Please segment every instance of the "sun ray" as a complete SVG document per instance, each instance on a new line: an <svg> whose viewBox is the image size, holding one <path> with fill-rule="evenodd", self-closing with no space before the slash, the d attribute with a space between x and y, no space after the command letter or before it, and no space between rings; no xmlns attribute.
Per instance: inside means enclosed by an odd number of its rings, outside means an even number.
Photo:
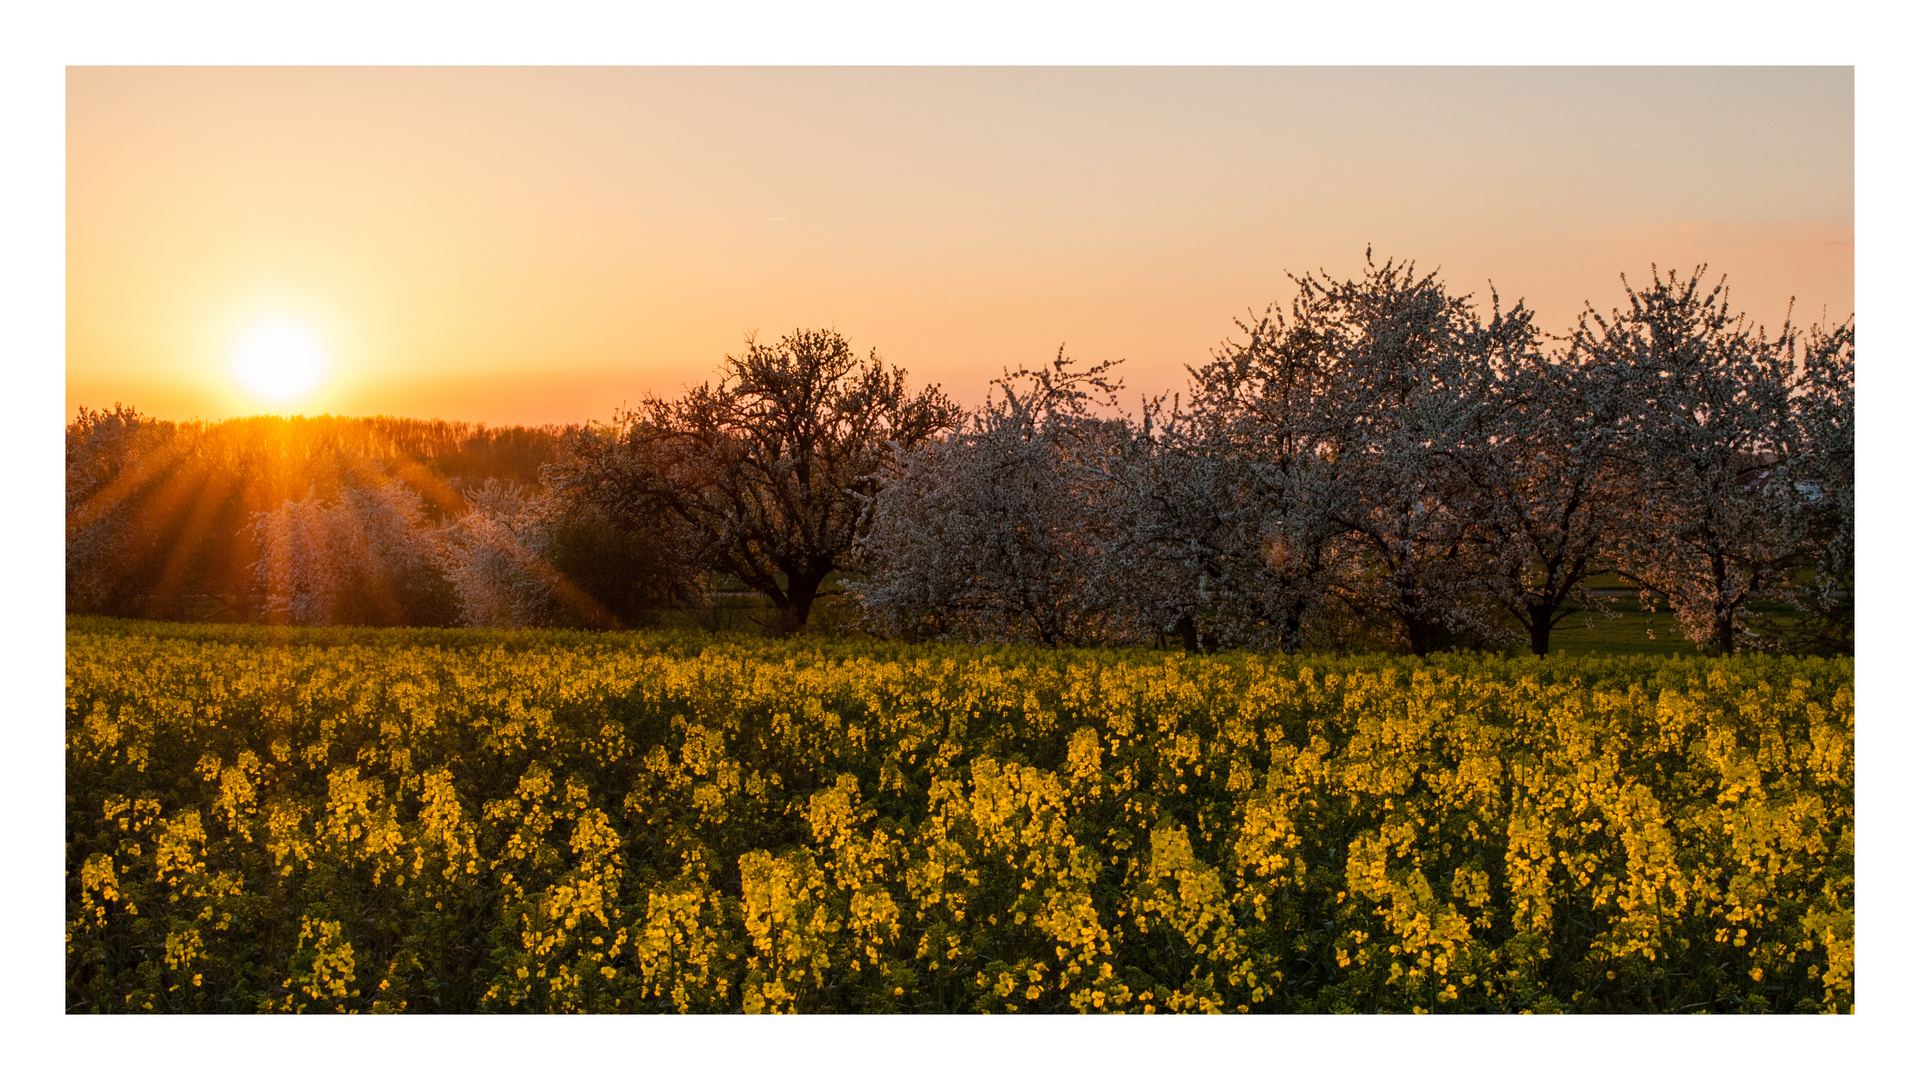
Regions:
<svg viewBox="0 0 1920 1080"><path fill-rule="evenodd" d="M553 590L562 601L591 626L604 629L621 628L620 620L608 609L582 590L543 557L529 549L503 528L495 538L506 553L522 569ZM403 451L395 447L394 456L396 473L425 494L443 500L445 506L462 507L467 500L444 479Z"/></svg>
<svg viewBox="0 0 1920 1080"><path fill-rule="evenodd" d="M147 619L165 618L175 608L194 556L203 548L211 533L211 524L238 480L231 470L217 469L204 472L191 508L177 533L159 577L147 601Z"/></svg>
<svg viewBox="0 0 1920 1080"><path fill-rule="evenodd" d="M148 484L158 479L183 457L186 434L180 433L159 449L147 452L123 469L107 484L67 515L67 527L70 533L81 531L113 510L124 501L143 490Z"/></svg>

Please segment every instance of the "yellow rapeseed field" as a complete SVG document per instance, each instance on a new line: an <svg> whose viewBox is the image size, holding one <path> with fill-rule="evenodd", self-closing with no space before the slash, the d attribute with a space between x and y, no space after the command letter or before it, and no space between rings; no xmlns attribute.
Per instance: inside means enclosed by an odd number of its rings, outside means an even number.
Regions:
<svg viewBox="0 0 1920 1080"><path fill-rule="evenodd" d="M712 640L694 635L204 629L79 620L69 626L67 690L67 1008L72 1011L1270 1012L1852 1011L1854 671L1850 660L1297 657Z"/></svg>

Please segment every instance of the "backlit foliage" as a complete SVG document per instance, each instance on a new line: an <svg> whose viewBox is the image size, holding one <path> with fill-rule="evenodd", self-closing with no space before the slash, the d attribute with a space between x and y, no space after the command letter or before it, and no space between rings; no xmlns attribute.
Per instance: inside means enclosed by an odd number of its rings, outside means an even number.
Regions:
<svg viewBox="0 0 1920 1080"><path fill-rule="evenodd" d="M1352 658L755 642L668 635L171 628L91 621L69 628L67 691L67 1005L70 1011L1850 1011L1853 1006L1853 671L1850 659Z"/></svg>
<svg viewBox="0 0 1920 1080"><path fill-rule="evenodd" d="M434 625L453 620L440 570L418 565L431 540L420 533L471 511L463 492L486 481L537 485L541 467L557 458L565 428L510 428L387 417L240 417L214 423L160 421L117 405L112 412L81 409L66 430L67 607L70 612L198 621L272 621L301 615L316 620ZM281 540L279 570L272 565L274 539ZM351 566L372 551L383 561Z"/></svg>

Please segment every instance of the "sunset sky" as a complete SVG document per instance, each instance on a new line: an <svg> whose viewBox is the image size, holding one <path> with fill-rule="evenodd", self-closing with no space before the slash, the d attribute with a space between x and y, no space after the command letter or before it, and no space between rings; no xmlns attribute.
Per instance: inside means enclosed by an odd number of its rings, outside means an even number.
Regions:
<svg viewBox="0 0 1920 1080"><path fill-rule="evenodd" d="M1796 322L1846 318L1854 306L1854 92L1848 68L79 68L67 73L67 409L124 402L156 417L212 419L255 412L383 413L507 424L607 420L619 404L703 380L754 331L767 340L801 326L828 326L971 405L1002 368L1048 361L1059 346L1085 360L1120 359L1130 394L1176 389L1247 310L1291 295L1286 271L1359 274L1366 249L1438 270L1453 290L1528 302L1546 331L1565 331L1587 300L1606 310L1658 265L1728 274L1735 305L1772 329L1796 296Z"/></svg>

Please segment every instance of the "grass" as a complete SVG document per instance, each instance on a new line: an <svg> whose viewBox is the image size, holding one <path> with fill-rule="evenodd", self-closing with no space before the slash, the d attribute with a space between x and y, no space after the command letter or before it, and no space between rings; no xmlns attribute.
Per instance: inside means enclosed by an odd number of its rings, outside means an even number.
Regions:
<svg viewBox="0 0 1920 1080"><path fill-rule="evenodd" d="M554 628L514 631L419 628L320 627L294 629L222 621L179 624L222 629L198 637L263 643L290 640L310 644L389 643L402 638L417 644L450 647L468 644L503 645L520 648L609 639L604 632L584 629ZM1635 597L1617 597L1613 617L1603 612L1572 611L1553 629L1549 652L1571 656L1695 656L1702 652L1679 632L1672 611L1663 603L1644 611ZM715 596L702 606L662 610L651 629L712 640L768 637L776 624L774 605L764 596L729 593ZM859 610L849 597L829 594L816 601L807 626L797 635L801 640L852 642L877 640L859 627ZM169 636L162 624L92 616L68 616L68 629L100 633L133 633L145 636ZM1523 634L1504 650L1509 656L1528 654Z"/></svg>
<svg viewBox="0 0 1920 1080"><path fill-rule="evenodd" d="M1575 612L1566 616L1551 632L1549 651L1575 656L1590 655L1627 655L1672 656L1696 655L1700 652L1693 642L1679 634L1676 621L1670 610L1643 611L1635 604L1632 610L1619 612L1613 619L1600 612Z"/></svg>
<svg viewBox="0 0 1920 1080"><path fill-rule="evenodd" d="M762 598L729 598L709 607L668 610L654 627L614 632L558 627L515 630L415 627L290 627L228 622L157 622L90 615L69 615L65 622L70 632L149 637L178 637L243 644L360 645L406 644L440 648L504 647L510 650L616 642L623 639L657 641L662 633L691 647L694 641L738 641L768 638L773 606ZM1573 656L1697 656L1694 644L1673 633L1674 617L1664 612L1645 617L1638 612L1613 619L1593 614L1591 629L1583 612L1570 615L1552 632L1551 652ZM854 613L836 604L816 606L812 621L796 638L817 643L881 643L854 625ZM1506 650L1511 655L1524 655L1524 641Z"/></svg>

